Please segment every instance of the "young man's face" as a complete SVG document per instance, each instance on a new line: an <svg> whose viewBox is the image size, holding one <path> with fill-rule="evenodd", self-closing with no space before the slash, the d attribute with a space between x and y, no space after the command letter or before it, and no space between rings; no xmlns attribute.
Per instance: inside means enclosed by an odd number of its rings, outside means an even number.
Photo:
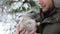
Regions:
<svg viewBox="0 0 60 34"><path fill-rule="evenodd" d="M38 2L41 7L43 12L45 12L49 10L51 7L52 9L53 2L52 4L52 0L38 0Z"/></svg>

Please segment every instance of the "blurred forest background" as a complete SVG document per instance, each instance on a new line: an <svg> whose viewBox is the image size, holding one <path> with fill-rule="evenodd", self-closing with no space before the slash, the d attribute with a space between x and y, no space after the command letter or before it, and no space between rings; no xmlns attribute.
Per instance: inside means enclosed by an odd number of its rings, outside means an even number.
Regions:
<svg viewBox="0 0 60 34"><path fill-rule="evenodd" d="M38 11L39 7L37 1L38 0L0 0L0 34L13 34L13 33L16 29L16 27L20 19L23 19L18 17L20 16L23 15L25 15L25 12L26 14L29 10L33 9L37 9Z"/></svg>
<svg viewBox="0 0 60 34"><path fill-rule="evenodd" d="M16 29L16 25L17 25L19 20L19 16L23 15L30 10L33 9L39 10L38 1L36 0L0 0L0 34L13 34L13 33ZM59 5L60 0L54 0L55 4L56 7L60 6L60 3Z"/></svg>

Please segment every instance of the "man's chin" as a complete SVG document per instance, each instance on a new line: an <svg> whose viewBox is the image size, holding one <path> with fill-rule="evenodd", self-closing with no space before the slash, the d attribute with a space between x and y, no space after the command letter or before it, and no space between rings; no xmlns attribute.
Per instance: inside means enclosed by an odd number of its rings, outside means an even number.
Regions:
<svg viewBox="0 0 60 34"><path fill-rule="evenodd" d="M42 12L46 12L48 10L46 9L42 9Z"/></svg>

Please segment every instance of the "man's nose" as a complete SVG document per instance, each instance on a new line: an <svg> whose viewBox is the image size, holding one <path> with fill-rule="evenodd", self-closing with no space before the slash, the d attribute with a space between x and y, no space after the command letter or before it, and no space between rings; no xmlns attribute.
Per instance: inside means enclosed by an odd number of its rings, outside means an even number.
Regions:
<svg viewBox="0 0 60 34"><path fill-rule="evenodd" d="M40 4L43 4L43 0L38 0L39 5Z"/></svg>

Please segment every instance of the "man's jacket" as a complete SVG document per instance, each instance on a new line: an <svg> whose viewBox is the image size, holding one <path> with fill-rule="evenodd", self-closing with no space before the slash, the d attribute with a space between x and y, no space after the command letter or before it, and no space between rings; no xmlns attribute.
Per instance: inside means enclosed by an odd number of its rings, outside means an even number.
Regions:
<svg viewBox="0 0 60 34"><path fill-rule="evenodd" d="M51 24L60 23L60 8L55 8L52 12L48 17L44 18L43 19L41 22L40 26L38 28L37 32L43 33L44 29L46 26L46 25ZM44 16L43 15L43 17L44 17Z"/></svg>

